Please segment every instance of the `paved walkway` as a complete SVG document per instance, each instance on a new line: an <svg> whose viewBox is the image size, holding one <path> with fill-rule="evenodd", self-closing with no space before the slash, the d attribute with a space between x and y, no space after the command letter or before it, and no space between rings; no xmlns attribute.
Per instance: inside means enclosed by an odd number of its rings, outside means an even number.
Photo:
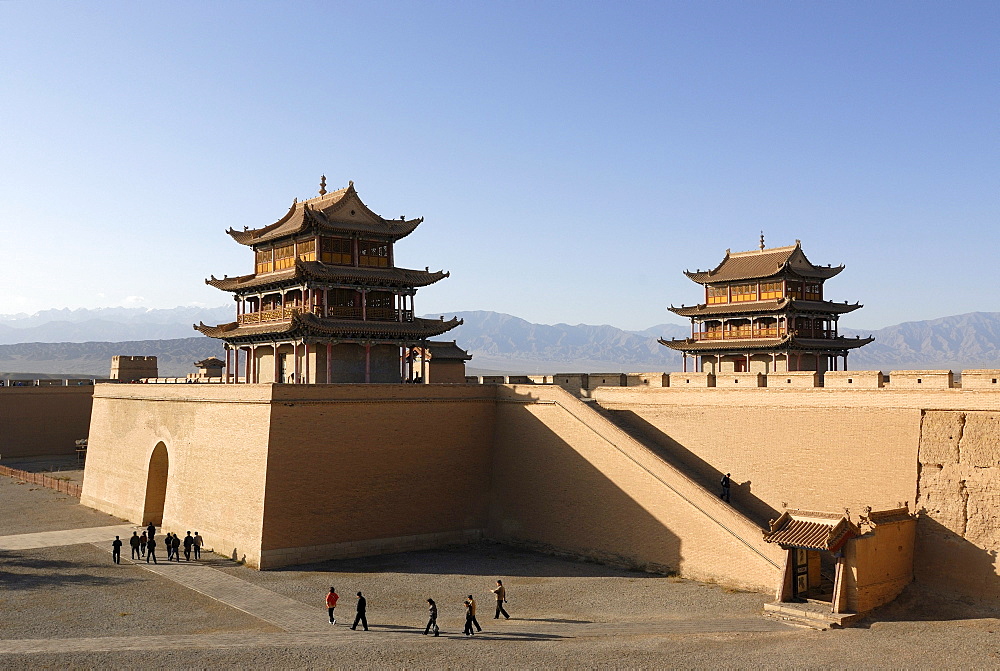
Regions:
<svg viewBox="0 0 1000 671"><path fill-rule="evenodd" d="M110 544L116 534L121 536L126 545L125 548L128 552L127 537L131 536L131 532L140 528L133 525L116 525L56 531L0 536L0 551L7 550L24 550L90 543L104 542L110 553Z"/></svg>
<svg viewBox="0 0 1000 671"><path fill-rule="evenodd" d="M122 563L130 563L275 625L289 632L327 631L330 626L326 618L327 613L323 607L312 607L264 588L252 584L200 562L167 562L164 554L157 553L158 565L122 557ZM95 547L109 551L108 543L95 544Z"/></svg>
<svg viewBox="0 0 1000 671"><path fill-rule="evenodd" d="M370 632L353 632L345 625L330 625L324 622L320 632L259 633L221 633L206 635L183 635L53 639L0 640L0 654L16 654L167 650L180 648L189 649L216 649L267 646L322 646L339 645L355 636L400 636L433 641L433 637L421 637L422 628L372 624ZM540 620L513 620L499 624L497 630L486 630L475 635L477 640L542 640L618 636L658 636L685 634L790 631L796 629L780 622L761 619L706 620L692 621L687 620L613 624L556 622ZM441 638L465 639L464 635L457 630L453 632L442 632ZM321 620L324 613L318 613Z"/></svg>
<svg viewBox="0 0 1000 671"><path fill-rule="evenodd" d="M350 632L344 624L329 625L324 608L310 606L245 581L200 562L168 562L164 559L155 565L122 557L122 562L151 572L282 628L285 633L249 634L245 633L52 639L0 640L0 654L14 654L193 649L241 648L263 646L335 645L344 642L343 636L366 635L361 632ZM548 640L572 638L738 632L790 631L796 628L779 621L755 618L704 620L674 620L602 623L553 619L517 619L497 623L487 620L487 628L476 638L491 640ZM89 543L110 553L110 540L116 534L126 539L136 527L121 525L40 533L0 536L0 550L17 550ZM414 636L423 631L419 628L374 622L370 628L381 636ZM465 638L458 630L441 634L448 638Z"/></svg>

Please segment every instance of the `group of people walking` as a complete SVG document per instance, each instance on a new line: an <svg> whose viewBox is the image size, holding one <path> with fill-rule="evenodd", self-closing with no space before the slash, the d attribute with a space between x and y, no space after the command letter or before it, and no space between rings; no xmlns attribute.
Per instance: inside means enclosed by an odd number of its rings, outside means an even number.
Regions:
<svg viewBox="0 0 1000 671"><path fill-rule="evenodd" d="M476 618L477 603L471 593L464 601L466 616L464 634L469 637L482 630ZM440 628L437 622L438 616L438 607L433 598L427 598L429 618L423 634L426 635L431 633L435 636L440 636ZM495 620L503 615L505 619L511 619L504 607L506 603L506 589L499 578L492 592L496 598L496 607ZM359 590L357 596L356 616L351 629L355 631L359 623L368 631L367 614L367 600ZM335 609L340 597L332 585L326 597L326 603L330 624L336 624Z"/></svg>
<svg viewBox="0 0 1000 671"><path fill-rule="evenodd" d="M200 554L204 541L197 531L193 534L188 530L186 535L182 540L176 533L167 533L166 537L163 542L167 550L167 560L180 561L180 552L182 546L186 562L190 561L193 554L195 560L200 559ZM129 540L131 551L131 559L136 560L145 559L146 563L157 563L156 551L157 543L155 539L156 531L155 525L151 523L140 535L135 530ZM113 562L120 563L120 554L123 543L118 535L112 543Z"/></svg>

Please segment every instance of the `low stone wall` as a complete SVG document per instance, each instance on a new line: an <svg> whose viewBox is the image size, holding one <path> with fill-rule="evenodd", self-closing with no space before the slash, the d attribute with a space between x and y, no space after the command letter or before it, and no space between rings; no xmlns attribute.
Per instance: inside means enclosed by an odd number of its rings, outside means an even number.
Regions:
<svg viewBox="0 0 1000 671"><path fill-rule="evenodd" d="M35 473L12 468L4 466L0 466L0 475L11 477L27 482L49 488L79 498L81 497L82 487L81 485L56 478L40 473Z"/></svg>

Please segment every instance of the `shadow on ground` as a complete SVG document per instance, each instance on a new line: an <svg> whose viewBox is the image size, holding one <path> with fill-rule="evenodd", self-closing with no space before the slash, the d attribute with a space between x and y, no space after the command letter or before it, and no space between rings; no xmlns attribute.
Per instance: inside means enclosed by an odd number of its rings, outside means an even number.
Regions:
<svg viewBox="0 0 1000 671"><path fill-rule="evenodd" d="M98 565L84 561L51 560L13 551L0 552L0 590L7 591L43 589L65 587L75 585L94 587L120 586L134 581L130 578L100 576L87 571L91 569L98 569Z"/></svg>
<svg viewBox="0 0 1000 671"><path fill-rule="evenodd" d="M483 540L473 544L448 547L435 550L388 554L359 558L343 559L271 569L267 572L307 572L374 573L397 572L435 574L456 574L505 577L604 577L663 578L663 575L617 568L570 557L554 556L517 548L497 542Z"/></svg>

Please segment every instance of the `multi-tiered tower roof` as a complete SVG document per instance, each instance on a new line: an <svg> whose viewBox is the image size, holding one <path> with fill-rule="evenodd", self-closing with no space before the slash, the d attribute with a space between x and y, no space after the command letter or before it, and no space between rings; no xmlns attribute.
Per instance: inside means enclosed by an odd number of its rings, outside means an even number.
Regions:
<svg viewBox="0 0 1000 671"><path fill-rule="evenodd" d="M846 371L848 351L872 342L873 338L845 338L838 333L839 316L861 308L861 304L836 303L824 299L824 282L842 272L844 266L815 266L807 259L798 240L791 247L765 248L762 235L759 249L735 254L727 250L725 257L715 270L684 272L689 278L705 287L705 302L695 305L668 308L674 313L691 319L692 331L690 338L670 341L660 340L661 344L683 353L685 371L688 356L694 357L696 369L708 372L765 372L807 370L823 372L837 369L839 357L843 357Z"/></svg>
<svg viewBox="0 0 1000 671"><path fill-rule="evenodd" d="M327 193L324 176L318 197L294 203L281 219L263 228L227 231L236 242L252 248L256 259L253 274L209 279L205 283L233 293L237 306L236 321L216 326L196 325L195 329L208 336L224 340L227 350L227 380L236 370L236 377L253 382L398 382L419 377L416 371L410 369L406 352L463 323L459 319L422 319L414 316L413 301L416 290L450 276L447 272L399 268L394 265L393 245L414 231L423 219L387 220L371 211L360 199L351 181L346 188ZM240 353L246 354L241 366Z"/></svg>

